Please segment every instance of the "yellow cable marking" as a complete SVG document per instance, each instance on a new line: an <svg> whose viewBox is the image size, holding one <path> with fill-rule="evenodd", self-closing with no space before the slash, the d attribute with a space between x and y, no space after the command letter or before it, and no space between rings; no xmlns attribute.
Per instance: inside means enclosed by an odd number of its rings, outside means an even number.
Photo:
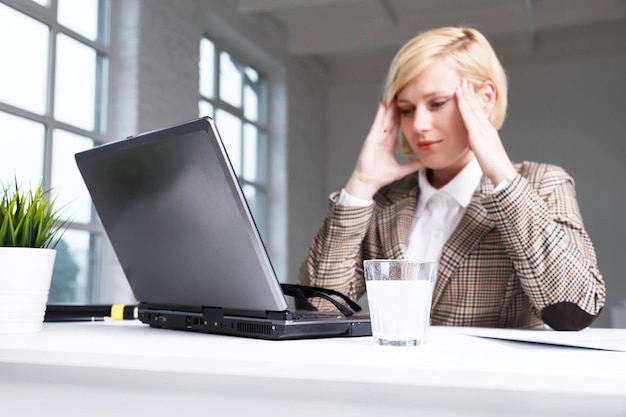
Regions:
<svg viewBox="0 0 626 417"><path fill-rule="evenodd" d="M115 319L116 320L123 320L124 318L124 309L125 305L123 304L113 304L111 308L111 318Z"/></svg>

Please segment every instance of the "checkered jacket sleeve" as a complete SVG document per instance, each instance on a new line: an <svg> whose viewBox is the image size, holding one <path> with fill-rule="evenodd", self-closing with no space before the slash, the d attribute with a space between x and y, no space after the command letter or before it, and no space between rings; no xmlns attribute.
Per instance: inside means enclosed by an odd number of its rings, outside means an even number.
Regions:
<svg viewBox="0 0 626 417"><path fill-rule="evenodd" d="M585 327L598 315L605 301L605 287L597 266L595 251L583 223L576 199L573 179L562 169L552 165L525 162L516 165L519 174L508 187L494 194L489 179L483 179L457 228L443 248L430 318L433 324L467 326L502 327L540 327L545 322L555 328L570 329ZM365 292L362 260L376 258L403 258L402 247L410 231L419 192L414 174L379 191L375 197L375 205L368 207L343 207L337 204L337 194L331 195L329 213L316 237L300 270L299 279L300 284L331 288L357 299ZM320 309L328 309L327 301L310 300L313 306Z"/></svg>

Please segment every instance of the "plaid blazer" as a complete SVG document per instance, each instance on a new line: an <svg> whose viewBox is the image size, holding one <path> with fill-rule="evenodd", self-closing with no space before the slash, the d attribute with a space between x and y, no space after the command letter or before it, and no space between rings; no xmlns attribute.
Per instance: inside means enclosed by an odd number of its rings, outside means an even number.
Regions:
<svg viewBox="0 0 626 417"><path fill-rule="evenodd" d="M569 321L572 312L580 312L591 319L576 328L586 327L599 313L605 302L605 287L597 266L596 255L591 241L585 230L576 199L573 179L560 167L532 162L514 164L519 174L508 187L494 194L490 179L483 177L461 221L443 248L433 295L431 322L435 325L523 328L543 327L544 321L555 327L570 328L568 324L555 326L546 319L555 309L561 320ZM299 284L335 289L356 300L366 292L362 261L366 259L403 258L403 247L412 226L419 194L417 175L412 174L381 189L374 197L374 204L366 207L349 207L336 204L338 193L331 194L329 212L300 269ZM331 304L321 299L310 299L309 306L324 310L332 308Z"/></svg>

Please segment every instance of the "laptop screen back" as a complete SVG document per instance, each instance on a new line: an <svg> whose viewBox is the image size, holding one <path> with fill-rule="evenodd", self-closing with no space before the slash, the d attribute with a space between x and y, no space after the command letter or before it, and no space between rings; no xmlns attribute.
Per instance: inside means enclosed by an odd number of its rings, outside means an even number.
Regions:
<svg viewBox="0 0 626 417"><path fill-rule="evenodd" d="M214 124L210 118L203 118L169 128L147 133L78 153L76 159L95 206L137 300L145 303L195 307L218 307L238 310L279 311L287 309L287 304L262 243Z"/></svg>

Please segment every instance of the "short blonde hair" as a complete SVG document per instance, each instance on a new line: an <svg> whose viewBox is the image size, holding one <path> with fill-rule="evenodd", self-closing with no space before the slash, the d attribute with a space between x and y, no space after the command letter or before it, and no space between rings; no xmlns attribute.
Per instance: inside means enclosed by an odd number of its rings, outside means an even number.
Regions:
<svg viewBox="0 0 626 417"><path fill-rule="evenodd" d="M483 87L486 82L490 80L496 85L496 100L495 105L489 117L491 123L497 130L501 127L505 118L507 106L507 80L505 72L493 48L484 36L478 31L472 28L462 27L444 27L423 32L406 43L397 53L391 63L388 73L383 95L383 102L387 105L391 104L400 90L404 87L435 61L443 58L456 71L464 78L468 80L477 90ZM414 156L402 131L397 146L400 152L409 158Z"/></svg>

